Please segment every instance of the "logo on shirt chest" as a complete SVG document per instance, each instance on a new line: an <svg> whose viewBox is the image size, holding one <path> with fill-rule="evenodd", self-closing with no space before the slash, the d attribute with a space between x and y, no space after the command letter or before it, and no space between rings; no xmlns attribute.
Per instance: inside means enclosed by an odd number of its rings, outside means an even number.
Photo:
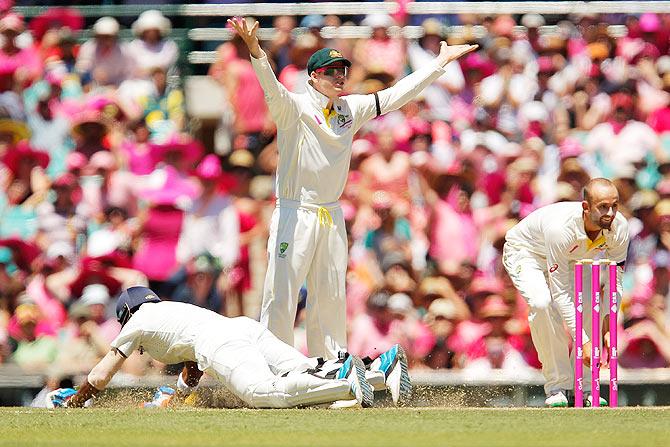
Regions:
<svg viewBox="0 0 670 447"><path fill-rule="evenodd" d="M340 128L347 128L351 127L352 123L353 120L351 119L349 115L345 115L339 114L337 116L337 123Z"/></svg>

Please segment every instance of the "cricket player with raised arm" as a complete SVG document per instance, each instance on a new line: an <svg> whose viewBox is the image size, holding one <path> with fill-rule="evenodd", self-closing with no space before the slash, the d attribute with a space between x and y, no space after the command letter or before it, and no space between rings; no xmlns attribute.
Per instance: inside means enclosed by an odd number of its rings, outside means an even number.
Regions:
<svg viewBox="0 0 670 447"><path fill-rule="evenodd" d="M280 408L331 403L342 400L354 400L361 406L368 407L373 404L374 389L366 379L366 368L361 359L349 354L343 363L307 357L275 337L271 332L256 321L246 317L228 318L206 309L186 303L161 301L152 290L140 285L123 291L117 300L116 313L122 328L106 356L93 368L84 384L76 391L72 388L58 389L48 394L47 406L80 407L103 390L131 353L138 350L165 364L186 363L177 380L177 388L185 397L195 390L204 372L224 385L235 395L252 408ZM404 353L397 346L381 355L374 370L384 377L395 401L409 397L411 390ZM167 403L170 387L161 387L155 400L161 403Z"/></svg>
<svg viewBox="0 0 670 447"><path fill-rule="evenodd" d="M265 280L260 321L281 340L292 345L294 341L293 333L300 288L306 280L308 295L306 322L307 344L310 355L333 359L346 349L345 277L347 266L348 249L343 214L338 202L347 181L354 134L369 120L399 108L417 96L425 87L445 73L444 68L448 63L476 49L478 45L463 45L449 46L442 41L439 55L428 65L402 79L390 88L368 95L342 95L351 62L337 50L328 48L318 50L308 59L307 70L310 77L302 94L291 93L278 81L257 38L258 21L251 25L243 18L234 18L227 21L241 37L250 51L252 64L262 87L269 110L276 125L279 157L276 179L277 204L272 217L268 247L269 260Z"/></svg>
<svg viewBox="0 0 670 447"><path fill-rule="evenodd" d="M582 259L608 259L618 263L617 276L617 294L621 292L621 280L629 242L628 225L626 218L618 212L619 194L613 183L603 178L596 178L589 181L584 190L583 202L561 202L545 206L531 213L507 232L503 253L503 263L514 284L530 307L528 318L532 339L542 365L542 372L545 378L546 405L552 407L568 407L568 394L574 391L574 371L569 350L570 340L564 328L564 323L575 340L574 280L574 263ZM583 337L584 364L590 367L591 345L589 335L584 330ZM590 378L583 385L588 394L586 405L591 405ZM605 332L602 353L608 353L609 334ZM584 328L590 327L591 312L584 312ZM584 296L587 296L587 283L590 292L590 281L584 281ZM601 355L602 364L607 362L606 355ZM602 325L604 331L609 326ZM607 405L601 397L602 405Z"/></svg>

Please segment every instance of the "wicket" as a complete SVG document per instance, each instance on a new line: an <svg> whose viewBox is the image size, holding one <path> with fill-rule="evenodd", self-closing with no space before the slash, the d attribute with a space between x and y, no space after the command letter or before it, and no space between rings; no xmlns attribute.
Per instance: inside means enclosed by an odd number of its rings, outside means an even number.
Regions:
<svg viewBox="0 0 670 447"><path fill-rule="evenodd" d="M600 359L601 355L600 312L600 265L609 265L609 335L610 339L609 358L610 381L609 388L609 407L618 407L618 387L617 328L617 313L618 309L617 294L617 263L607 259L596 260L588 259L583 259L576 262L574 270L576 331L575 336L575 362L574 366L575 378L574 390L575 400L575 407L583 407L584 402L582 333L583 329L583 264L591 264L591 340L592 346L591 355L592 407L600 407Z"/></svg>

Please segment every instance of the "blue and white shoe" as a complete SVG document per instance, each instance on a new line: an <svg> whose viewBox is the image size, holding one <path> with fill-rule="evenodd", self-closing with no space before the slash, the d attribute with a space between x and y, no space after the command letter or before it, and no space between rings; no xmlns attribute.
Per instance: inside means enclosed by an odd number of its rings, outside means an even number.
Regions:
<svg viewBox="0 0 670 447"><path fill-rule="evenodd" d="M406 404L409 400L411 396L412 390L411 380L408 371L408 365L406 353L400 344L395 344L392 348L382 354L372 362L370 369L380 371L384 373L386 386L390 392L394 404L399 405Z"/></svg>
<svg viewBox="0 0 670 447"><path fill-rule="evenodd" d="M168 386L162 386L157 389L151 402L145 402L140 406L143 408L163 408L167 407L174 397L175 393L174 389Z"/></svg>
<svg viewBox="0 0 670 447"><path fill-rule="evenodd" d="M338 372L337 379L346 379L350 384L351 393L359 404L365 408L373 406L374 400L374 391L372 387L365 378L365 366L362 360L357 356L349 355Z"/></svg>

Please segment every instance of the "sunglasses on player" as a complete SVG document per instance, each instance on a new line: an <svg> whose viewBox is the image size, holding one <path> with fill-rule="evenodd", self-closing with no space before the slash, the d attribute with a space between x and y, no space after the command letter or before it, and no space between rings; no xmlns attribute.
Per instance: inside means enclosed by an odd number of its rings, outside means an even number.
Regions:
<svg viewBox="0 0 670 447"><path fill-rule="evenodd" d="M339 66L335 67L329 66L331 67L325 67L314 70L318 73L323 74L329 77L348 77L348 67L344 66Z"/></svg>

